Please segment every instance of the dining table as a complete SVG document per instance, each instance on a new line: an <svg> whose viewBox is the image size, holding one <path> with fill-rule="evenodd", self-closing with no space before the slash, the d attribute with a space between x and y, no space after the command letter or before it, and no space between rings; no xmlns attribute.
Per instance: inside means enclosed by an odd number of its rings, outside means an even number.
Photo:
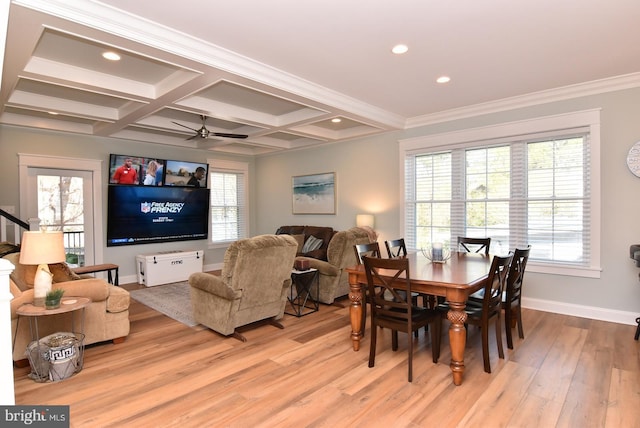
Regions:
<svg viewBox="0 0 640 428"><path fill-rule="evenodd" d="M409 271L411 291L436 296L444 297L449 304L447 318L450 322L449 333L451 356L450 366L454 385L461 385L465 368L464 363L464 354L466 343L466 335L465 324L468 316L465 311L466 301L470 295L482 288L490 270L492 256L483 254L462 252L451 252L449 258L443 262L433 262L421 252L410 252L406 256L409 260ZM362 319L365 290L367 286L366 273L363 264L346 268L350 289L349 297L350 301L350 307L351 337L354 351L358 351L360 347L360 342L364 335Z"/></svg>

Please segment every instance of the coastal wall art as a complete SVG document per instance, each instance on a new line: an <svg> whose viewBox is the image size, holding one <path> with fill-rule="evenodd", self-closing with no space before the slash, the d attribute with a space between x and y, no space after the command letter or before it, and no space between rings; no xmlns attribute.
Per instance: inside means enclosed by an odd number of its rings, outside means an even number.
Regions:
<svg viewBox="0 0 640 428"><path fill-rule="evenodd" d="M293 214L335 214L336 210L335 202L336 200L336 174L332 172L330 173L324 173L292 177L292 196L293 201L292 210Z"/></svg>

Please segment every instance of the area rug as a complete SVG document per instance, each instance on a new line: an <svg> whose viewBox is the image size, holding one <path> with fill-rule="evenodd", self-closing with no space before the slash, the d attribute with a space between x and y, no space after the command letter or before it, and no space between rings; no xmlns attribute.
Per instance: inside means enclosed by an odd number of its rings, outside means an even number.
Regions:
<svg viewBox="0 0 640 428"><path fill-rule="evenodd" d="M194 320L191 306L189 285L187 281L161 285L130 291L131 298L149 307L190 327L193 327L199 324Z"/></svg>

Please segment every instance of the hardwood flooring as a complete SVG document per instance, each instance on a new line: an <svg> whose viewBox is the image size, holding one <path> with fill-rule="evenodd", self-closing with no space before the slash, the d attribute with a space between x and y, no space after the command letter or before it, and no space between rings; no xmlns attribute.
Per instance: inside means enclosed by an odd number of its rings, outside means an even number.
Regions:
<svg viewBox="0 0 640 428"><path fill-rule="evenodd" d="M449 366L448 336L444 333L440 363L432 364L429 339L422 332L415 345L413 383L407 383L407 338L401 334L399 351L392 352L389 330L380 331L375 368L367 368L369 340L365 337L359 352L352 351L347 307L321 305L319 312L300 318L284 315L284 331L265 323L241 330L248 340L245 344L233 338L225 338L201 326L190 328L132 300L130 309L131 333L123 344L108 343L86 347L83 371L58 383L36 383L27 377L28 369L15 368L16 404L70 404L72 427L457 427L640 427L640 343L633 340L635 327L524 309L525 340L514 337L514 350L505 349L505 360L498 359L495 341L490 346L492 374L484 373L479 330L471 327L468 336L464 384L453 386Z"/></svg>

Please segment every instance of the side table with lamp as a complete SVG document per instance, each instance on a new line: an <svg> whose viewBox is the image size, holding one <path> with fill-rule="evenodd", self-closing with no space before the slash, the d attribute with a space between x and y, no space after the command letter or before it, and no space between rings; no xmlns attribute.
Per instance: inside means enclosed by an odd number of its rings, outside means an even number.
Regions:
<svg viewBox="0 0 640 428"><path fill-rule="evenodd" d="M22 234L22 239L19 263L23 265L37 265L33 285L33 303L26 303L16 310L18 317L16 327L17 333L21 317L27 317L29 321L32 342L28 345L27 352L32 371L31 376L35 381L61 380L80 370L82 366L84 335L84 309L91 303L91 299L86 297L64 298L60 307L51 309L45 307L45 301L47 294L51 291L53 275L50 271L49 264L64 263L66 258L62 231L27 231ZM76 331L73 314L71 317L71 331L53 334L41 339L38 325L38 319L43 316L50 316L72 312L82 309L80 330Z"/></svg>

